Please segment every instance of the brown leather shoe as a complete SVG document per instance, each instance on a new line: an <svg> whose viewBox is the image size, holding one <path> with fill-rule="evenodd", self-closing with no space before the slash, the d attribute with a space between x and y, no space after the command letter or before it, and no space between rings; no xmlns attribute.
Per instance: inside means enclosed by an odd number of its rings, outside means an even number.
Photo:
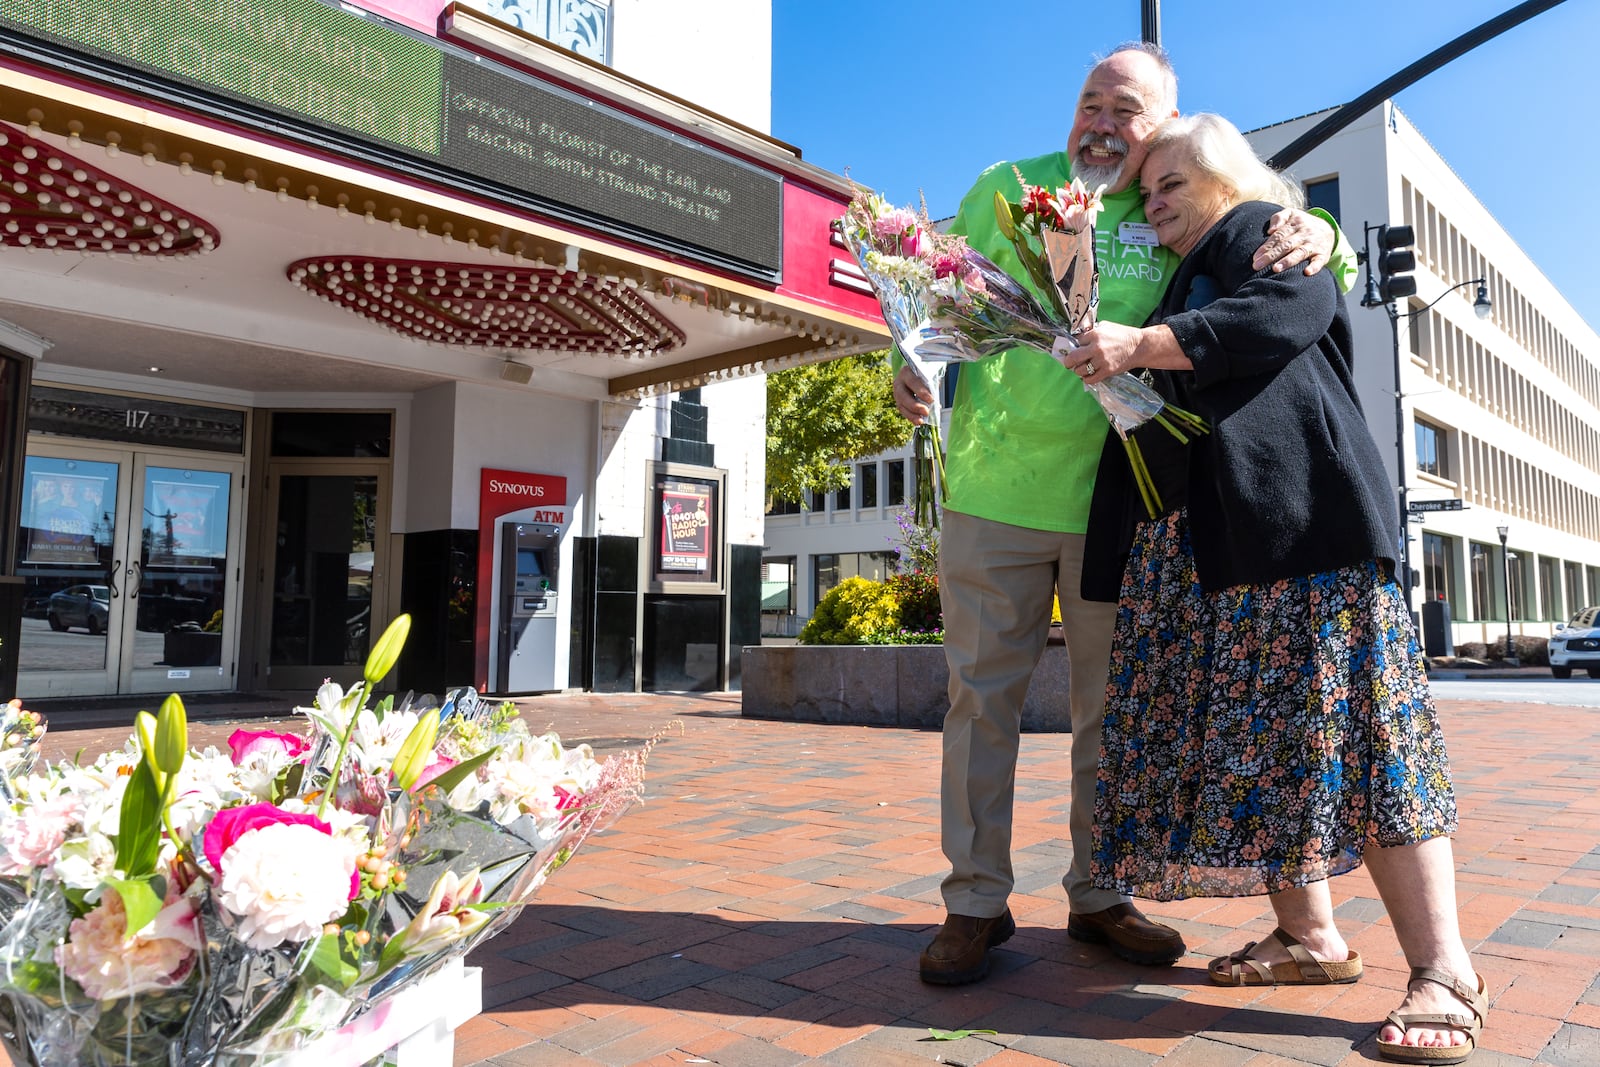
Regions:
<svg viewBox="0 0 1600 1067"><path fill-rule="evenodd" d="M1015 921L1008 909L999 916L988 919L949 913L939 933L920 957L920 976L923 982L942 985L960 985L977 981L985 977L989 970L988 951L1008 940L1016 931Z"/></svg>
<svg viewBox="0 0 1600 1067"><path fill-rule="evenodd" d="M1083 942L1108 945L1115 955L1130 962L1147 965L1165 965L1174 963L1186 953L1186 946L1181 936L1175 929L1148 919L1131 904L1124 902L1095 913L1070 915L1067 930L1070 937Z"/></svg>

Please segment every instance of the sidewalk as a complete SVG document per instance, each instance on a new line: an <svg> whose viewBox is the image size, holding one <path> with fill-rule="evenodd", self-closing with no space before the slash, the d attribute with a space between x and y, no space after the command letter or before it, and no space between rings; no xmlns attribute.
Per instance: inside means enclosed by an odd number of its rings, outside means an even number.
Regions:
<svg viewBox="0 0 1600 1067"><path fill-rule="evenodd" d="M1375 1034L1384 1014L1399 1004L1407 970L1368 876L1360 870L1331 883L1342 927L1367 964L1363 981L1352 986L1227 989L1208 984L1205 962L1268 933L1274 925L1264 898L1198 900L1147 908L1182 929L1192 952L1174 968L1141 968L1066 938L1067 906L1058 880L1067 863L1067 737L1025 734L1019 773L1015 838L1017 936L995 953L992 977L974 986L937 989L917 980L916 955L941 919L936 733L741 719L737 696L582 695L526 700L527 720L603 750L632 745L677 721L650 758L646 800L553 877L515 925L468 961L485 969L485 1012L458 1031L456 1064L575 1067L707 1063L733 1067L778 1067L807 1062L856 1067L910 1064L1239 1067L1376 1063ZM1462 826L1456 841L1462 923L1494 1005L1475 1067L1536 1063L1572 1067L1600 1064L1600 742L1600 716L1591 710L1458 701L1441 704L1458 785ZM56 754L126 734L59 730L47 736ZM932 1041L928 1028L999 1031L950 1041ZM224 738L232 725L196 725L196 743Z"/></svg>

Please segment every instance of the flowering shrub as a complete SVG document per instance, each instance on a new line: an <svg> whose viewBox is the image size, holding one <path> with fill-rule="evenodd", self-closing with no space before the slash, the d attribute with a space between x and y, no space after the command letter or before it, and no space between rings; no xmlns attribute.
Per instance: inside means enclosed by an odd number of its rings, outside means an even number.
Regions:
<svg viewBox="0 0 1600 1067"><path fill-rule="evenodd" d="M375 645L362 682L349 691L327 682L306 709L306 734L239 729L225 751L189 749L184 705L174 694L155 717L141 711L128 744L89 763L36 764L40 719L14 701L0 710L0 795L0 995L8 1040L26 1062L50 1065L160 1063L172 1066L271 1064L429 974L503 927L590 833L620 815L640 795L645 751L596 760L586 744L567 750L553 734L534 737L509 703L490 709L464 689L441 706L396 706L392 696L369 707L370 691L395 663L410 621L402 615Z"/></svg>
<svg viewBox="0 0 1600 1067"><path fill-rule="evenodd" d="M843 581L826 594L797 638L801 644L867 644L872 634L899 628L898 602L886 584L861 577L852 577Z"/></svg>
<svg viewBox="0 0 1600 1067"><path fill-rule="evenodd" d="M943 633L942 611L937 576L933 572L914 571L891 576L886 583L898 602L901 630L906 633Z"/></svg>
<svg viewBox="0 0 1600 1067"><path fill-rule="evenodd" d="M882 582L858 577L846 579L825 596L798 637L801 644L917 644L942 642L943 634L936 576L914 571L910 574L895 575Z"/></svg>

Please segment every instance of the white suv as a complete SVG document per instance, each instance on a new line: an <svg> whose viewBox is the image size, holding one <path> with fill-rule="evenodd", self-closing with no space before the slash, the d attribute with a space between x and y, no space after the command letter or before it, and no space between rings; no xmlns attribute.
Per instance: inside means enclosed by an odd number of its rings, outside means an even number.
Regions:
<svg viewBox="0 0 1600 1067"><path fill-rule="evenodd" d="M1552 674L1557 680L1570 678L1575 668L1585 670L1590 678L1600 678L1600 606L1590 606L1578 611L1565 625L1557 624L1555 635L1549 640L1548 651Z"/></svg>

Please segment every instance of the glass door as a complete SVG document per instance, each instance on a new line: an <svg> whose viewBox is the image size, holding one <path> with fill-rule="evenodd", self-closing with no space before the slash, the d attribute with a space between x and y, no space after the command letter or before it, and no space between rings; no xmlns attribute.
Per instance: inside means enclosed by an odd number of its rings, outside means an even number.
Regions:
<svg viewBox="0 0 1600 1067"><path fill-rule="evenodd" d="M388 464L274 463L267 482L267 528L274 533L263 578L270 590L271 616L264 649L271 689L313 690L328 678L347 686L359 680L373 640L389 620L385 590L388 532Z"/></svg>
<svg viewBox="0 0 1600 1067"><path fill-rule="evenodd" d="M18 690L25 697L177 692L233 688L235 681L236 615L242 462L208 457L192 465L193 456L52 445L31 446L26 462L16 567L25 584Z"/></svg>
<svg viewBox="0 0 1600 1067"><path fill-rule="evenodd" d="M136 456L133 501L138 513L129 523L137 544L130 550L122 584L127 600L120 683L123 692L159 692L233 688L235 683L235 639L238 580L238 491L242 482L242 464L207 459L202 465L177 465L184 457Z"/></svg>
<svg viewBox="0 0 1600 1067"><path fill-rule="evenodd" d="M124 456L77 448L57 447L25 456L15 572L24 580L23 615L18 653L18 695L27 697L117 693L124 608L123 573L128 559L123 502L127 499L130 465Z"/></svg>

